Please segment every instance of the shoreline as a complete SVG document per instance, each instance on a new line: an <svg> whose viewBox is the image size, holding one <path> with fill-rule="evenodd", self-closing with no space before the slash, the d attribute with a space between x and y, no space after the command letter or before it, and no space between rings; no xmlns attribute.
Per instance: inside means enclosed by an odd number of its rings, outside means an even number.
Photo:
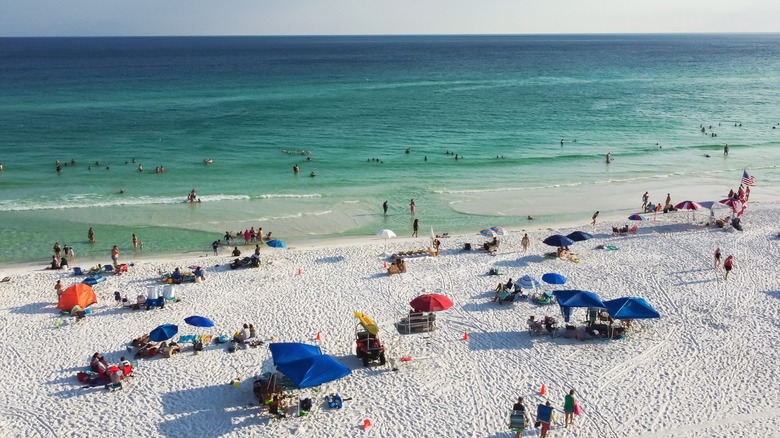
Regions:
<svg viewBox="0 0 780 438"><path fill-rule="evenodd" d="M312 251L332 248L355 247L384 246L384 240L375 236L331 236L333 237L311 238L304 241L292 240L287 249L276 249L261 245L261 254L263 258L275 255L280 252L291 251ZM220 254L214 257L211 250L198 250L178 252L156 253L148 256L124 257L120 254L120 263L155 263L182 260L198 259L231 258L229 251L237 245L243 256L251 254L256 243L233 245L224 245L224 239L220 239ZM510 235L525 232L532 234L561 229L578 229L591 233L593 228L588 221L580 222L572 220L553 223L536 223L528 220L528 227L514 226L504 226ZM626 224L643 224L672 222L663 219L670 213L658 213L658 221L651 220L652 213L647 214L648 221L628 221L627 216L637 212L627 209L614 211L604 215L600 213L596 227L609 223L615 226L622 226ZM32 262L2 264L1 272L18 274L34 271L49 271L44 263ZM388 250L399 245L406 245L423 241L425 246L430 246L430 229L420 229L420 237L401 236L387 240ZM110 259L108 252L105 258L78 258L69 269L72 273L73 267L89 268L99 263L103 264ZM449 237L463 240L473 236L475 240L486 238L477 231L470 233L449 233ZM772 201L750 201L748 205L748 215L750 206L767 205L780 205L780 200ZM730 215L731 209L725 207L716 210L716 216L723 216L727 211ZM698 221L704 214L709 215L709 209L704 209L697 217ZM682 214L689 215L687 211L679 211L669 218ZM442 240L442 244L446 247L446 240ZM415 248L424 246L419 243Z"/></svg>

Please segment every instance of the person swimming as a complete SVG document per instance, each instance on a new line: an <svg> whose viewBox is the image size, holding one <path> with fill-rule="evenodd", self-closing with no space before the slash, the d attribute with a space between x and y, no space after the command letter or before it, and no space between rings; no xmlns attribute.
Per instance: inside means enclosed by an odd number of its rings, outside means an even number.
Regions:
<svg viewBox="0 0 780 438"><path fill-rule="evenodd" d="M316 175L316 173L312 171L310 174L310 177L315 177Z"/></svg>

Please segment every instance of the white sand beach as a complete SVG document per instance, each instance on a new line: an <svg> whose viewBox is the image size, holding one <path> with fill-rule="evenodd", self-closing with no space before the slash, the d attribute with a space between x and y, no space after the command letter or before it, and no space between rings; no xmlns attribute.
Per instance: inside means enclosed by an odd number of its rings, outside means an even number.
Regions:
<svg viewBox="0 0 780 438"><path fill-rule="evenodd" d="M628 221L581 226L595 238L571 246L580 263L543 257L551 248L540 242L550 234L566 234L578 228L529 231L531 250L525 256L520 249L522 230L511 230L495 256L478 251L462 251L466 241L477 246L488 239L476 234L443 238L440 256L407 258L409 272L389 277L384 268L384 241L376 238L328 247L283 250L264 247L261 268L229 269L230 256L207 256L168 260L137 260L125 275L110 275L94 288L99 301L82 321L58 314L54 283L60 278L66 287L83 280L69 272L25 268L3 269L12 281L0 284L3 301L0 318L6 331L1 340L0 436L78 437L82 436L195 437L249 436L354 437L512 437L508 425L511 406L522 395L531 410L550 398L558 420L548 437L671 437L776 436L780 427L778 379L780 294L778 219L780 203L750 203L742 221L743 232L691 223L690 212L658 214L658 221L639 222L637 235L612 236L611 229ZM526 322L529 315L562 317L558 305L539 306L525 300L502 306L492 300L497 282L549 272L562 273L569 283L555 288L594 291L604 300L627 296L643 297L662 314L659 320L636 321L623 340L584 340L529 335ZM308 416L272 420L252 395L253 378L273 368L268 345L273 341L314 343L353 371L349 376L317 387L291 391L295 397L312 397L315 405ZM198 356L190 348L170 358L140 359L133 376L125 379L122 391L109 392L101 386L83 388L76 375L98 351L112 364L133 353L128 350L129 341L166 322L179 325L179 334L232 334L245 323L253 323L265 345L229 353L226 345L209 344ZM177 298L163 309L133 311L115 306L114 291L131 298L161 284L159 275L192 265L206 266L206 282L177 285ZM455 306L437 314L437 331L401 336L394 324L409 311L409 301L425 292L450 296ZM365 368L355 353L355 310L369 314L377 323L390 362ZM570 389L575 389L584 412L569 429L563 428L563 400ZM420 238L390 239L388 251L428 248L431 240L423 229ZM713 264L715 247L736 260L728 282ZM189 315L203 315L215 321L214 329L193 328L183 322ZM342 409L329 409L323 398L333 392L347 399ZM585 309L575 309L571 321L582 327ZM501 267L502 276L486 275L492 267ZM529 429L522 436L539 436L539 429ZM699 222L707 218L707 210L696 214ZM596 249L607 244L618 250ZM545 384L547 397L538 393ZM241 377L237 388L230 382Z"/></svg>

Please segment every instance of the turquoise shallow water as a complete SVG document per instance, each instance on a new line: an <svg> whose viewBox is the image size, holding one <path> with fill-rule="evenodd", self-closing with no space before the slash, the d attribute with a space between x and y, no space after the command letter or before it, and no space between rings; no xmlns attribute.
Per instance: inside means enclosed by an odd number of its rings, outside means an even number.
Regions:
<svg viewBox="0 0 780 438"><path fill-rule="evenodd" d="M114 244L133 256L129 235L135 232L145 243L143 255L204 249L225 231L262 227L293 244L334 237L372 235L379 228L392 228L400 234L411 233L410 199L415 198L422 229L455 232L475 230L492 225L525 226L527 214L540 226L635 208L646 189L656 202L672 191L675 198L715 199L736 186L745 166L758 179L754 200L778 198L780 127L780 35L586 35L582 36L185 38L0 39L0 161L4 166L0 182L0 263L47 260L54 241L74 245L77 254L103 258ZM192 206L183 200L194 186L203 202ZM95 228L99 243L90 246L85 235L90 226ZM59 174L53 168L56 159L69 164ZM382 201L389 200L390 216L381 215ZM607 166L604 156L609 151L615 161ZM721 154L725 143L731 147L728 158ZM305 156L282 151L311 151ZM153 173L162 164L166 173Z"/></svg>

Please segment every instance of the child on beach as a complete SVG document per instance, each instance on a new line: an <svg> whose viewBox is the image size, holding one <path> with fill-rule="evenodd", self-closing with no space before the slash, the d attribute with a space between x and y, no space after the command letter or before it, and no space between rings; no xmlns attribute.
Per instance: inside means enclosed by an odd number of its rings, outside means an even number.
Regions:
<svg viewBox="0 0 780 438"><path fill-rule="evenodd" d="M592 226L595 226L597 218L600 212L598 211L597 211L593 214L592 219Z"/></svg>
<svg viewBox="0 0 780 438"><path fill-rule="evenodd" d="M419 223L419 219L415 219L413 223L413 231L412 236L414 237L418 237Z"/></svg>
<svg viewBox="0 0 780 438"><path fill-rule="evenodd" d="M721 260L721 251L719 247L717 248L716 249L714 255L714 260L715 268L718 269L720 268Z"/></svg>
<svg viewBox="0 0 780 438"><path fill-rule="evenodd" d="M724 280L727 281L729 274L733 267L733 255L729 255L725 260L723 265L726 272L725 273Z"/></svg>

